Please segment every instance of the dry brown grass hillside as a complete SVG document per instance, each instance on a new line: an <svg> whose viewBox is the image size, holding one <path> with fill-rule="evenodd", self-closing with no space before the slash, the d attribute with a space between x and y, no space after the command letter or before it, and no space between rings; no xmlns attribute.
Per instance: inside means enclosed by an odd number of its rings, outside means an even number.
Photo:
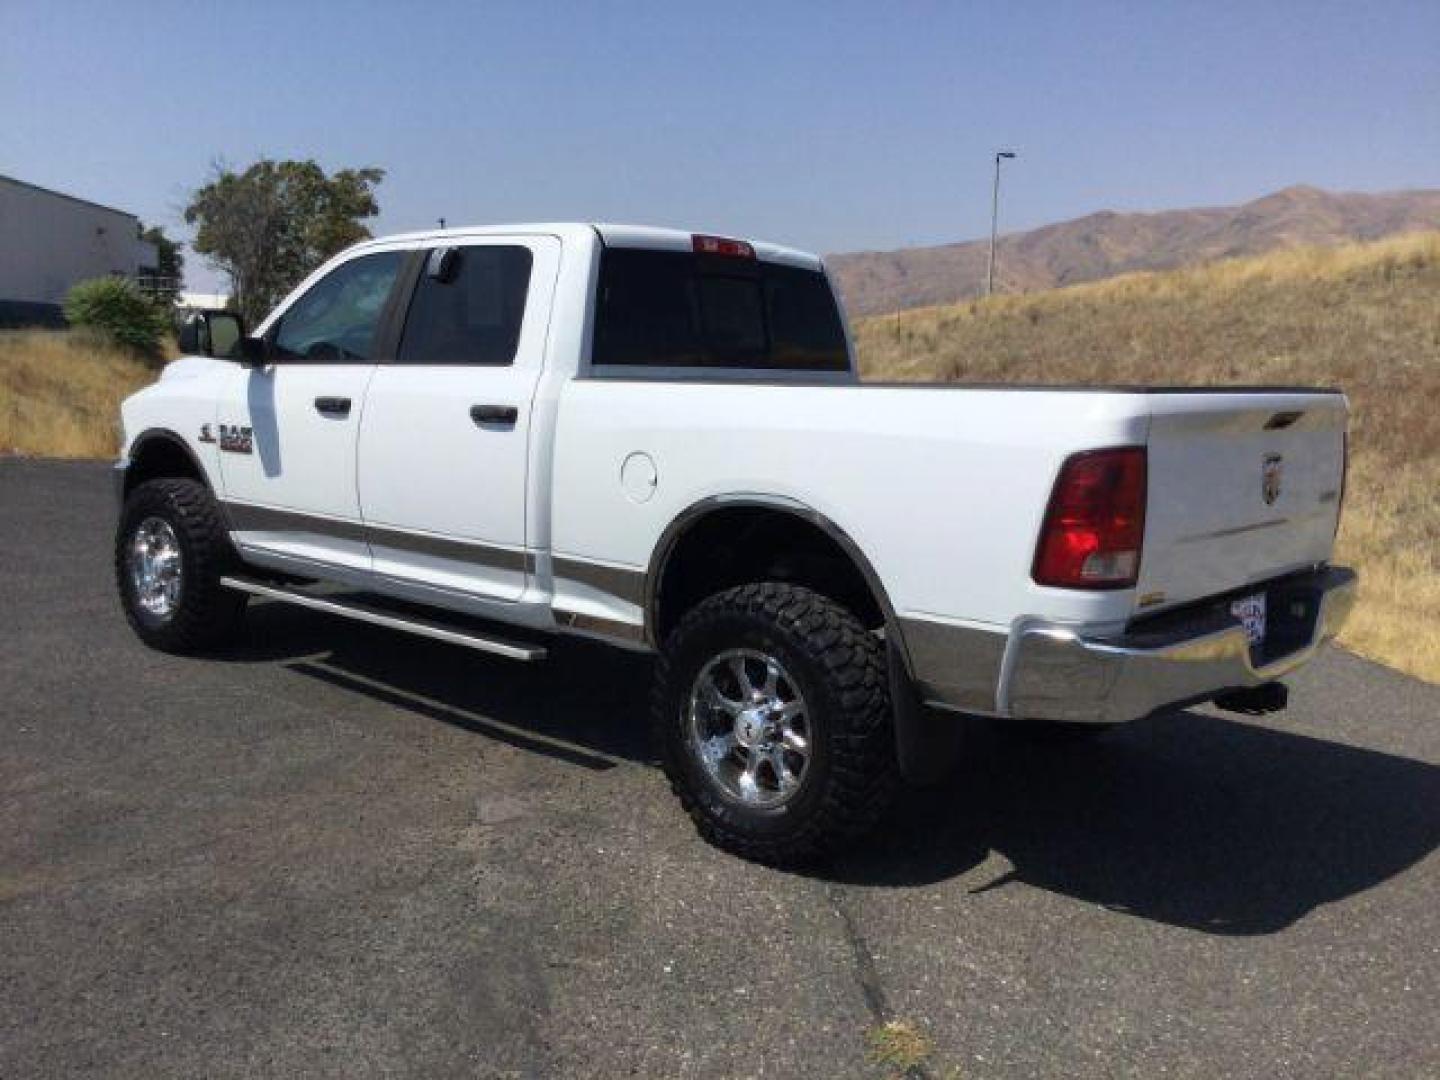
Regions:
<svg viewBox="0 0 1440 1080"><path fill-rule="evenodd" d="M1342 387L1352 404L1351 469L1338 557L1362 570L1361 604L1342 640L1355 650L1434 681L1440 681L1440 232L1343 247L1299 249L1170 272L1138 274L1042 293L921 310L860 321L856 330L863 371L868 378L988 382L1232 384L1310 384Z"/></svg>
<svg viewBox="0 0 1440 1080"><path fill-rule="evenodd" d="M1220 259L1261 254L1288 247L1370 241L1401 233L1440 228L1440 190L1381 193L1335 193L1308 186L1293 186L1241 205L1138 213L1103 212L1000 238L996 278L1006 292L1027 292L1098 280L1127 272L1169 269ZM988 240L955 244L833 256L827 260L852 315L861 316L974 299L985 282Z"/></svg>
<svg viewBox="0 0 1440 1080"><path fill-rule="evenodd" d="M71 458L111 458L118 452L119 401L156 378L157 372L127 350L83 334L48 331L0 331L0 452Z"/></svg>

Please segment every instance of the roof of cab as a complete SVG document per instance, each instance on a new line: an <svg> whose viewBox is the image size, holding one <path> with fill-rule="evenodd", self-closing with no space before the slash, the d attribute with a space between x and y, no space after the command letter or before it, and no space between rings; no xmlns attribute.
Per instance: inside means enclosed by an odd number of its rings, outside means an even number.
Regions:
<svg viewBox="0 0 1440 1080"><path fill-rule="evenodd" d="M439 241L476 236L489 236L534 233L552 234L564 239L585 234L598 235L604 244L611 247L641 248L692 252L694 235L730 235L709 232L627 224L590 222L544 222L446 228L377 237L360 245L402 241ZM749 242L760 259L818 270L823 268L822 261L817 255L784 246L742 237L732 237Z"/></svg>

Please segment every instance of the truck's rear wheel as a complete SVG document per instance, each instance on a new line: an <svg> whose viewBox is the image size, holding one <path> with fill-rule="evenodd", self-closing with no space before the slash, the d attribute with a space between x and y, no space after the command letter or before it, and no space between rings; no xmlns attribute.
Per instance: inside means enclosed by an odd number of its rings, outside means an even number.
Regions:
<svg viewBox="0 0 1440 1080"><path fill-rule="evenodd" d="M126 498L116 535L115 566L117 585L126 617L136 634L150 646L167 652L190 653L215 648L228 638L238 624L245 604L245 595L222 588L220 578L234 558L214 498L204 485L190 479L162 479L142 483Z"/></svg>
<svg viewBox="0 0 1440 1080"><path fill-rule="evenodd" d="M710 598L687 614L666 642L659 667L652 713L655 737L670 784L704 837L721 848L773 865L814 861L871 828L888 808L898 777L883 644L842 607L809 589L778 583L745 584Z"/></svg>

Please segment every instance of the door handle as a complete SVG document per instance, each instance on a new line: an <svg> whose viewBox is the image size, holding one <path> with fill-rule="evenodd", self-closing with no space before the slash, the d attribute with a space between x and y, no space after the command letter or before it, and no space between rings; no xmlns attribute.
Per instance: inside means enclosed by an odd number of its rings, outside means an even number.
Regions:
<svg viewBox="0 0 1440 1080"><path fill-rule="evenodd" d="M323 396L315 398L314 403L316 410L324 416L347 417L351 409L351 399L347 397L334 397Z"/></svg>
<svg viewBox="0 0 1440 1080"><path fill-rule="evenodd" d="M513 406L487 405L477 404L470 407L470 417L476 424L483 425L490 424L513 425L518 421L518 408Z"/></svg>

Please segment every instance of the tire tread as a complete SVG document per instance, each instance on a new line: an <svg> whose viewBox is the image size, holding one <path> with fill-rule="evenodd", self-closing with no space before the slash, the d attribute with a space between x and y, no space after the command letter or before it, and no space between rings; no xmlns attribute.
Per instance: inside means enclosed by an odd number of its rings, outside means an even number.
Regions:
<svg viewBox="0 0 1440 1080"><path fill-rule="evenodd" d="M871 832L887 813L899 783L884 645L846 609L809 588L777 582L758 582L738 586L703 601L682 618L662 650L658 664L651 710L652 733L672 790L703 837L713 845L755 862L779 866L803 865L819 860ZM792 834L782 837L757 837L713 817L693 792L676 745L673 710L680 688L674 685L676 658L680 644L711 622L738 614L772 624L820 668L832 689L838 708L826 719L831 732L829 776L817 807Z"/></svg>
<svg viewBox="0 0 1440 1080"><path fill-rule="evenodd" d="M155 479L140 484L127 498L117 531L114 555L114 570L125 616L135 633L152 648L179 654L195 654L213 649L232 637L245 607L245 596L222 588L220 578L236 561L218 505L208 488L198 481L184 478ZM126 538L135 519L146 516L162 516L176 528L185 560L185 581L179 606L171 620L159 626L145 622L135 610L130 598L125 561Z"/></svg>

